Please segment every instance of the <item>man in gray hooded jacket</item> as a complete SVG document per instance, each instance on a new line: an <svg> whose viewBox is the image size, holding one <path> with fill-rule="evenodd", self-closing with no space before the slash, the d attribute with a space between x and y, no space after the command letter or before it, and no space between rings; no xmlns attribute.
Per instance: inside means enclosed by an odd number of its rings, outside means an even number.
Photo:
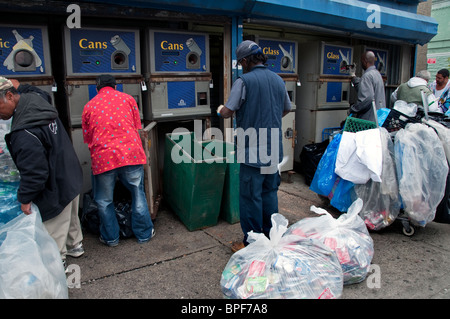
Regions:
<svg viewBox="0 0 450 319"><path fill-rule="evenodd" d="M354 114L355 117L375 122L375 114L372 105L372 101L375 101L376 109L386 108L384 83L380 73L375 66L375 55L372 51L368 51L362 55L361 60L362 67L365 71L361 78L355 77L355 67L350 68L350 74L352 77L351 81L358 93L357 98L357 102L350 107L350 112Z"/></svg>
<svg viewBox="0 0 450 319"><path fill-rule="evenodd" d="M40 96L34 93L27 93L19 94L10 80L0 76L0 118L5 121L12 117L11 132L4 137L11 155L20 173L20 182L17 195L22 211L26 214L31 214L31 203L35 204L39 209L43 222L48 232L56 240L63 262L67 254L76 258L84 252L81 242L82 234L78 214L78 203L82 185L82 169L69 137L58 117L57 110Z"/></svg>

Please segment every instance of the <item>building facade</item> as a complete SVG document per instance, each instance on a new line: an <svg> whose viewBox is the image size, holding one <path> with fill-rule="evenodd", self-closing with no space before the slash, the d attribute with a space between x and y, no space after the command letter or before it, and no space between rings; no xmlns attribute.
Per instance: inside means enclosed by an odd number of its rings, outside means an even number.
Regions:
<svg viewBox="0 0 450 319"><path fill-rule="evenodd" d="M437 71L443 68L450 69L450 22L449 18L450 14L450 1L446 0L433 0L432 3L431 17L437 21L439 25L437 35L432 38L428 44L427 57L427 61L428 69L432 75L435 75Z"/></svg>

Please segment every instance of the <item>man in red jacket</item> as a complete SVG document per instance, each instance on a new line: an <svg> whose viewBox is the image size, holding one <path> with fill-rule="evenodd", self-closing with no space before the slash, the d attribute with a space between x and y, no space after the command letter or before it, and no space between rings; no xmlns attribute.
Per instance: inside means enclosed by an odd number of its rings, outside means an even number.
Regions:
<svg viewBox="0 0 450 319"><path fill-rule="evenodd" d="M97 205L100 219L100 241L109 246L116 246L119 241L119 225L115 213L113 198L115 184L117 177L130 192L132 197L132 230L139 243L148 242L154 234L154 229L146 200L143 181L144 175L143 165L147 162L138 131L142 127L138 107L133 97L125 93L116 90L116 82L113 76L105 74L97 78L97 88L98 94L85 105L82 115L82 125L84 141L88 146L91 153L93 180L93 187L94 199Z"/></svg>

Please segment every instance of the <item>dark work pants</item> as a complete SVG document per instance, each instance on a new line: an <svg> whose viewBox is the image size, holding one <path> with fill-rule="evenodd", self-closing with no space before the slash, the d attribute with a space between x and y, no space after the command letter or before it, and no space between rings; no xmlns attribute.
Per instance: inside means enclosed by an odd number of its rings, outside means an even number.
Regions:
<svg viewBox="0 0 450 319"><path fill-rule="evenodd" d="M240 218L241 227L244 234L244 244L248 245L247 239L248 235L247 233L252 230L256 233L264 233L268 238L271 226L271 215L278 212L278 202L277 193L280 182L280 176L278 172L274 174L261 174L261 169L240 163L240 194L239 198Z"/></svg>

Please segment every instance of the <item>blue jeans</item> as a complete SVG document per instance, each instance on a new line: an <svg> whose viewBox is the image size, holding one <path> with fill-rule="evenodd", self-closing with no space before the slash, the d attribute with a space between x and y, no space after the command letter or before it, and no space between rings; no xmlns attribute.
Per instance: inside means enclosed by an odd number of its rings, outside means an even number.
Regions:
<svg viewBox="0 0 450 319"><path fill-rule="evenodd" d="M113 199L115 183L118 178L126 188L130 191L132 199L132 211L131 222L133 233L139 242L147 242L152 236L153 225L148 208L144 188L144 172L142 164L132 166L124 166L97 175L93 175L93 185L94 199L97 205L100 222L100 234L102 239L108 245L113 245L118 243L119 239L119 225L116 217Z"/></svg>
<svg viewBox="0 0 450 319"><path fill-rule="evenodd" d="M271 215L278 212L278 201L277 192L281 180L278 172L274 174L261 174L260 168L253 167L240 163L240 194L239 198L240 216L241 227L244 234L243 244L248 245L247 238L247 233L252 230L256 233L263 233L268 237L272 226Z"/></svg>

